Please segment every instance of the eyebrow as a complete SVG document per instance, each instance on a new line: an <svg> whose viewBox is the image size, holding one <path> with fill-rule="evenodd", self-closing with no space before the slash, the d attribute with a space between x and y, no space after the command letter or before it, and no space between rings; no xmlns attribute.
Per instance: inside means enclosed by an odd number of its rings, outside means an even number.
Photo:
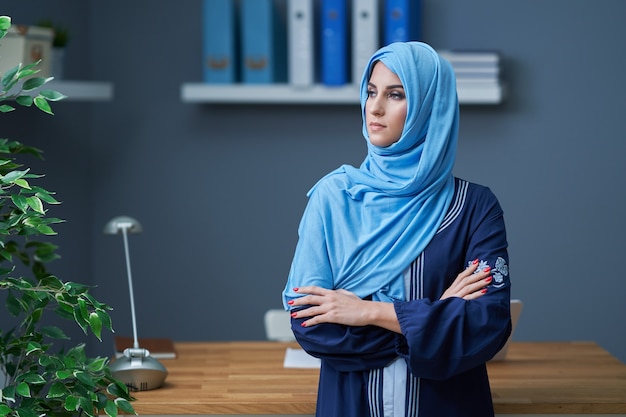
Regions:
<svg viewBox="0 0 626 417"><path fill-rule="evenodd" d="M397 84L399 85L390 85L385 87L385 89L389 90L390 89L394 89L399 88L404 89L403 85L401 84ZM373 88L378 88L376 85L370 82L368 82L368 86L375 87Z"/></svg>

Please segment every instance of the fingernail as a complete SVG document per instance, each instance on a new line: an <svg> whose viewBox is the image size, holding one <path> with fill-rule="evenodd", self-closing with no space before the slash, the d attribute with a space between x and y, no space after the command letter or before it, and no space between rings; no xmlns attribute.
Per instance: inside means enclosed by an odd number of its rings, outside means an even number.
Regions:
<svg viewBox="0 0 626 417"><path fill-rule="evenodd" d="M302 322L301 325L302 327L306 327L307 326L306 322Z"/></svg>
<svg viewBox="0 0 626 417"><path fill-rule="evenodd" d="M488 276L485 280L486 283L490 283L491 282L493 278L490 276L489 278Z"/></svg>
<svg viewBox="0 0 626 417"><path fill-rule="evenodd" d="M292 313L291 312L291 317L294 318L298 315L297 314L296 312Z"/></svg>
<svg viewBox="0 0 626 417"><path fill-rule="evenodd" d="M474 265L478 264L479 260L477 259L476 258L473 262L473 266Z"/></svg>
<svg viewBox="0 0 626 417"><path fill-rule="evenodd" d="M293 305L294 304L294 300L289 300L288 303L289 305Z"/></svg>
<svg viewBox="0 0 626 417"><path fill-rule="evenodd" d="M487 292L487 288L483 288L481 291L481 293L485 294Z"/></svg>
<svg viewBox="0 0 626 417"><path fill-rule="evenodd" d="M482 271L484 272L488 272L492 269L490 268L492 267L488 266Z"/></svg>
<svg viewBox="0 0 626 417"><path fill-rule="evenodd" d="M298 286L297 288L296 286L293 290L296 292L300 291L299 290Z"/></svg>

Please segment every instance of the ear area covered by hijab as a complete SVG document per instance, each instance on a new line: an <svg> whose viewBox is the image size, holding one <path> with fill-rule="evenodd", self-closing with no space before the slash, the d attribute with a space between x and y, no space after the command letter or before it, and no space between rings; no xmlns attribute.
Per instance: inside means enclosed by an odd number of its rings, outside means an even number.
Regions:
<svg viewBox="0 0 626 417"><path fill-rule="evenodd" d="M371 58L364 72L360 86L360 95L363 123L362 130L368 149L367 157L358 168L348 165L343 165L320 180L308 193L309 201L299 227L299 240L283 297L286 309L288 300L299 296L290 289L312 284L334 289L344 289L354 292L361 297L373 296L374 300L389 301L404 298L402 273L423 251L437 231L449 207L454 191L453 169L456 153L459 119L459 109L454 72L450 64L438 55L432 47L422 42L397 42L379 49ZM365 117L365 105L368 98L368 82L372 67L378 60L398 76L404 88L407 102L407 115L402 135L397 142L385 148L374 146L369 142ZM318 268L320 262L329 264L323 271Z"/></svg>

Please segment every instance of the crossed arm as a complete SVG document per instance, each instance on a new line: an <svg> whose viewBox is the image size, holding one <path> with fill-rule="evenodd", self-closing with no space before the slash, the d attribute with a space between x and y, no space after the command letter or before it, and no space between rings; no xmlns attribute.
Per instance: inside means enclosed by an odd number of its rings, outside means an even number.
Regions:
<svg viewBox="0 0 626 417"><path fill-rule="evenodd" d="M342 289L330 290L315 286L306 286L293 290L298 293L307 295L289 301L289 305L295 309L292 313L293 318L304 319L301 326L308 327L323 323L332 323L353 326L359 326L374 325L401 334L400 326L393 303L370 301L362 299L350 292ZM456 279L440 298L441 300L452 297L456 297L470 300L478 298L486 293L486 287L492 280L490 268L477 272L478 262L475 262L458 275ZM297 307L308 306L298 311Z"/></svg>

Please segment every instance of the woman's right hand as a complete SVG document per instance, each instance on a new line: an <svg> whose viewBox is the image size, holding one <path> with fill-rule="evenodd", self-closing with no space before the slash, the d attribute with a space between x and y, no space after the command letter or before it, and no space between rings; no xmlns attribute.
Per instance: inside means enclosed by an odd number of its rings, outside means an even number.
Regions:
<svg viewBox="0 0 626 417"><path fill-rule="evenodd" d="M491 269L489 266L482 271L476 272L479 265L478 259L476 260L462 272L457 277L451 285L443 294L440 298L441 300L452 297L458 297L467 300L475 299L484 295L487 291L487 286L492 282Z"/></svg>

